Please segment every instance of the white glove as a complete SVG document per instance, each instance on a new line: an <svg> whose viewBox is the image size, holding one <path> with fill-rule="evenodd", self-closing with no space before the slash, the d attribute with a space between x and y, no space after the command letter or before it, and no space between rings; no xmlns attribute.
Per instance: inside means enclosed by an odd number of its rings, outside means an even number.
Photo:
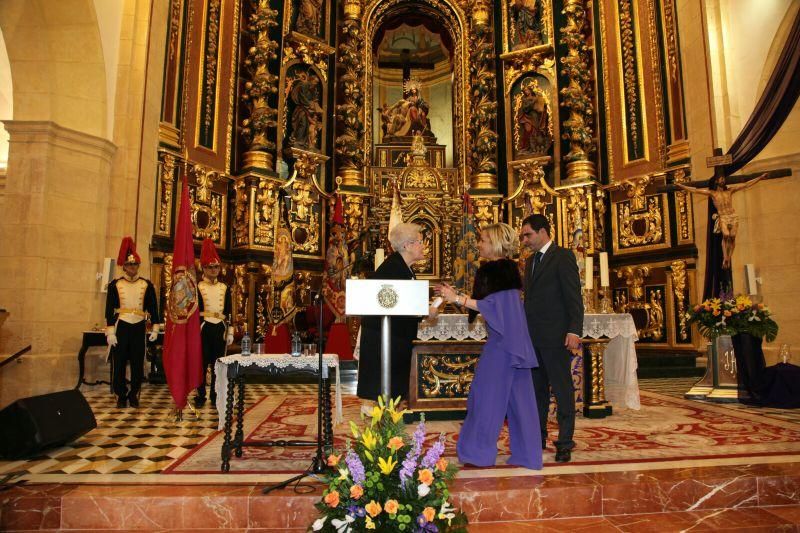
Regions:
<svg viewBox="0 0 800 533"><path fill-rule="evenodd" d="M234 338L233 334L228 334L226 338L226 345L229 346L232 344L233 344Z"/></svg>
<svg viewBox="0 0 800 533"><path fill-rule="evenodd" d="M107 344L110 346L115 346L118 344L118 340L116 335L112 333L106 335Z"/></svg>
<svg viewBox="0 0 800 533"><path fill-rule="evenodd" d="M154 324L152 327L151 333L149 336L148 340L151 342L155 342L158 338L159 328L158 324Z"/></svg>

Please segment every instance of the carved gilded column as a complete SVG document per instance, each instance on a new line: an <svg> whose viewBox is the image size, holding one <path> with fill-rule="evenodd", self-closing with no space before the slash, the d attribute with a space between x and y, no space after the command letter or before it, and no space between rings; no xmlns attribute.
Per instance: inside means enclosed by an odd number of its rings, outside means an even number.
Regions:
<svg viewBox="0 0 800 533"><path fill-rule="evenodd" d="M492 27L490 23L490 4L485 0L478 0L472 5L471 22L471 31L469 35L470 61L470 118L468 130L469 140L469 165L471 169L470 184L471 189L493 190L497 188L497 143L496 120L497 116L495 58Z"/></svg>
<svg viewBox="0 0 800 533"><path fill-rule="evenodd" d="M340 82L339 91L342 103L336 106L336 115L338 127L338 134L335 139L335 156L337 176L341 178L342 185L361 187L366 186L363 170L364 162L364 67L362 55L364 42L361 20L362 0L345 0L343 8L344 12L344 19L341 25L342 40L338 49L338 61L341 65L339 77Z"/></svg>
<svg viewBox="0 0 800 533"><path fill-rule="evenodd" d="M269 98L278 91L278 77L268 71L269 62L277 58L278 43L268 37L270 29L278 24L277 20L278 12L269 7L269 0L255 0L251 2L253 10L245 27L255 43L248 49L243 68L246 80L241 98L246 118L242 119L240 132L247 148L244 154L244 167L272 170L275 149L274 135L268 135L267 131L276 127L277 110L269 105Z"/></svg>
<svg viewBox="0 0 800 533"><path fill-rule="evenodd" d="M567 20L566 26L561 29L561 44L567 47L567 55L561 58L561 73L569 82L560 92L562 99L561 105L569 110L569 117L562 123L563 137L569 141L570 151L563 157L567 162L567 180L596 180L595 163L589 159L594 149L592 126L595 113L591 96L591 84L590 57L587 36L589 26L586 8L586 0L565 0L562 12Z"/></svg>

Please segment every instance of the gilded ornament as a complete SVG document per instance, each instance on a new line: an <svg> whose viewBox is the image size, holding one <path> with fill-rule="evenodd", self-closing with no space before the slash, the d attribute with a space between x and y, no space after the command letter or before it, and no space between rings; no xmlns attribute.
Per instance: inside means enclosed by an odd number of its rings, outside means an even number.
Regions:
<svg viewBox="0 0 800 533"><path fill-rule="evenodd" d="M242 121L240 131L249 152L258 152L267 153L266 157L245 156L245 161L255 167L271 169L272 154L277 148L267 131L276 128L277 110L269 105L269 98L277 92L278 77L269 71L269 62L277 58L278 43L268 37L270 29L278 24L277 19L278 12L270 8L269 0L251 0L253 11L249 18L245 33L252 37L254 44L249 48L245 58L243 70L245 74L241 76L245 81L241 97L246 117Z"/></svg>
<svg viewBox="0 0 800 533"><path fill-rule="evenodd" d="M161 186L161 194L159 211L159 229L161 234L168 234L171 226L172 198L175 178L174 173L176 166L176 158L169 153L161 152L160 178L159 182Z"/></svg>
<svg viewBox="0 0 800 533"><path fill-rule="evenodd" d="M648 201L648 210L633 214L628 202L621 203L619 217L619 242L622 247L633 247L659 243L662 239L664 232L664 227L661 208L656 198L650 197ZM640 222L644 227L644 231L637 233L634 228Z"/></svg>
<svg viewBox="0 0 800 533"><path fill-rule="evenodd" d="M421 354L418 359L419 371L421 379L421 393L426 398L466 398L469 393L479 356L467 354Z"/></svg>
<svg viewBox="0 0 800 533"><path fill-rule="evenodd" d="M688 326L686 312L686 291L687 283L686 262L682 260L676 260L671 263L670 268L672 280L672 286L677 308L676 313L679 323L679 336L682 341L688 341Z"/></svg>

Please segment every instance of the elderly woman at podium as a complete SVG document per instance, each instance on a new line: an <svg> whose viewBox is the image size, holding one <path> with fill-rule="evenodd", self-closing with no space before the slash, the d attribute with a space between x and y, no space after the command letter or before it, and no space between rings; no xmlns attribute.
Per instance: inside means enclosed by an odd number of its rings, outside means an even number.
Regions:
<svg viewBox="0 0 800 533"><path fill-rule="evenodd" d="M390 254L374 273L372 279L410 280L416 278L411 266L425 257L420 225L408 223L399 223L390 230L388 237L394 252ZM380 316L366 316L362 318L361 329L357 394L362 400L362 411L370 408L380 395L381 379L381 333ZM408 397L410 370L413 341L416 337L420 317L397 316L391 318L391 398ZM439 309L432 306L429 310L429 316L434 317Z"/></svg>
<svg viewBox="0 0 800 533"><path fill-rule="evenodd" d="M537 407L530 369L539 366L527 329L527 323L521 296L522 282L516 262L510 258L519 247L517 233L507 224L500 223L487 226L482 230L478 247L481 257L487 260L477 271L471 298L459 293L448 284L438 285L437 292L447 301L469 309L471 321L479 311L484 319L489 335L477 365L467 403L467 414L458 438L457 449L459 460L464 464L485 467L494 465L497 453L497 442L504 420L508 419L511 455L507 463L539 471L543 464Z"/></svg>

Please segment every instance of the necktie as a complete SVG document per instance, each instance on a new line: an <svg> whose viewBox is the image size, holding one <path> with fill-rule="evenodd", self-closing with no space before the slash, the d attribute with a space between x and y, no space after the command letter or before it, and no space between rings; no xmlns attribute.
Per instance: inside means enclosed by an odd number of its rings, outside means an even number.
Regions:
<svg viewBox="0 0 800 533"><path fill-rule="evenodd" d="M543 254L541 251L535 253L532 265L531 275L532 277L534 273L542 258Z"/></svg>

